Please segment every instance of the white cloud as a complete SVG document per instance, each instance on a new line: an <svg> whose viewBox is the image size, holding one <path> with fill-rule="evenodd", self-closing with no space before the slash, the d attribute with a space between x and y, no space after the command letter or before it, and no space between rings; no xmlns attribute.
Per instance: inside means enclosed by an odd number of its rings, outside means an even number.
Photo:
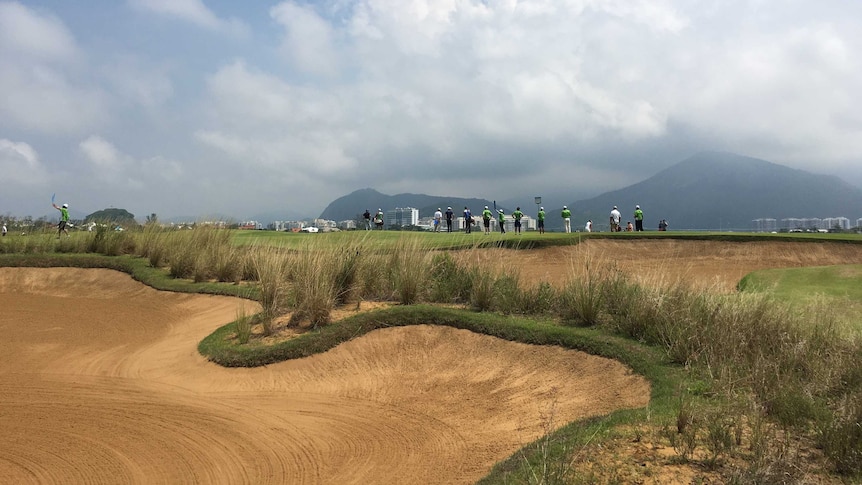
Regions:
<svg viewBox="0 0 862 485"><path fill-rule="evenodd" d="M335 47L334 32L330 25L323 19L309 6L301 6L291 2L285 2L273 7L270 11L271 17L284 27L285 31L281 49L284 54L293 64L297 69L310 74L328 76L337 75L339 63L339 57Z"/></svg>
<svg viewBox="0 0 862 485"><path fill-rule="evenodd" d="M4 138L0 140L0 170L3 174L4 181L2 190L17 193L21 187L43 187L47 182L46 171L36 151L28 144L24 142L15 142Z"/></svg>
<svg viewBox="0 0 862 485"><path fill-rule="evenodd" d="M74 38L65 26L61 20L52 15L40 13L17 2L1 2L0 7L0 51L4 56L17 55L33 58L45 61L68 61L76 57L77 49Z"/></svg>
<svg viewBox="0 0 862 485"><path fill-rule="evenodd" d="M61 21L48 14L43 14L17 3L0 3L0 92L0 118L9 125L47 133L68 133L93 127L106 119L106 98L99 88L77 80L81 60L75 40Z"/></svg>
<svg viewBox="0 0 862 485"><path fill-rule="evenodd" d="M245 36L248 30L245 24L236 18L224 19L218 16L200 0L127 0L132 7L142 10L192 23L204 28L228 33L239 36Z"/></svg>

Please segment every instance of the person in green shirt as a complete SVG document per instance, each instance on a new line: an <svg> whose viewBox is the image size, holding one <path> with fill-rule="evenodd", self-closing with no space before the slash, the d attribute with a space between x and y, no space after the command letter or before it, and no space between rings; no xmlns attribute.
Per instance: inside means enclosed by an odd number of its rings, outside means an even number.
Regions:
<svg viewBox="0 0 862 485"><path fill-rule="evenodd" d="M520 207L516 207L516 209L512 214L514 221L514 227L515 233L520 234L521 232L521 221L523 214L520 209Z"/></svg>
<svg viewBox="0 0 862 485"><path fill-rule="evenodd" d="M58 226L58 239L63 232L69 237L67 226L69 219L68 204L64 203L62 207L55 205L57 204L52 203L52 205L55 209L59 210L61 214L60 219Z"/></svg>
<svg viewBox="0 0 862 485"><path fill-rule="evenodd" d="M545 215L546 215L543 207L540 207L537 216L538 226L538 230L540 234L544 234L545 232L545 227L544 223L545 219Z"/></svg>
<svg viewBox="0 0 862 485"><path fill-rule="evenodd" d="M490 234L490 221L492 217L492 213L487 205L486 207L485 205L482 215L484 227L485 234Z"/></svg>
<svg viewBox="0 0 862 485"><path fill-rule="evenodd" d="M563 219L564 223L564 227L565 233L571 233L571 211L566 207L568 206L563 206L563 209L561 215Z"/></svg>
<svg viewBox="0 0 862 485"><path fill-rule="evenodd" d="M643 231L643 212L637 204L634 212L635 226L635 231Z"/></svg>
<svg viewBox="0 0 862 485"><path fill-rule="evenodd" d="M505 215L503 210L499 208L498 213L498 222L501 234L505 234Z"/></svg>

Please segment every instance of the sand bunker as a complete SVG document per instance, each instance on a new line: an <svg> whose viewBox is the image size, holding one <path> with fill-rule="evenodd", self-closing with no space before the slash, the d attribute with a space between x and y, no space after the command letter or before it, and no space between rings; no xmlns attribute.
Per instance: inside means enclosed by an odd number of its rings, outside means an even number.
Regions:
<svg viewBox="0 0 862 485"><path fill-rule="evenodd" d="M617 362L561 348L523 345L446 327L420 326L379 330L317 356L253 369L226 369L208 362L195 351L198 340L235 317L241 307L255 312L255 304L234 298L166 293L147 288L123 274L105 270L0 268L0 475L5 483L358 483L472 483L486 474L492 465L541 435L549 422L556 426L581 417L647 405L650 385Z"/></svg>

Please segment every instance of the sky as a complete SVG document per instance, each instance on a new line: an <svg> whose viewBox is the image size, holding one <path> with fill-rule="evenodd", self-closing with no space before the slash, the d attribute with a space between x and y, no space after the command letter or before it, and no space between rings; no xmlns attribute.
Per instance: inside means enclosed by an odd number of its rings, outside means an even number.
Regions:
<svg viewBox="0 0 862 485"><path fill-rule="evenodd" d="M528 207L539 194L571 202L636 183L703 150L727 151L818 173L837 175L862 188L862 2L841 0L453 0L354 0L294 1L174 0L0 1L0 215L54 215L50 196L82 215L106 208L124 208L141 220L154 212L161 218L224 215L242 221L267 213L286 220L318 216L332 200L364 187L388 194L413 193L494 200L523 200Z"/></svg>

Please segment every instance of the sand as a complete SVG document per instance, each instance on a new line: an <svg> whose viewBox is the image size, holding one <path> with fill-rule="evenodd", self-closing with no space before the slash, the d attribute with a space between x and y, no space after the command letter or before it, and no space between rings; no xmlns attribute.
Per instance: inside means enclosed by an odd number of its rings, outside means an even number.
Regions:
<svg viewBox="0 0 862 485"><path fill-rule="evenodd" d="M578 418L647 405L650 385L618 362L556 347L541 347L509 342L448 327L418 326L378 330L313 357L252 369L226 369L206 361L195 349L199 340L234 317L242 306L254 312L254 304L235 298L157 292L120 273L107 270L0 268L0 480L4 483L112 484L121 483L358 483L472 483L488 473L493 465L551 429Z"/></svg>

